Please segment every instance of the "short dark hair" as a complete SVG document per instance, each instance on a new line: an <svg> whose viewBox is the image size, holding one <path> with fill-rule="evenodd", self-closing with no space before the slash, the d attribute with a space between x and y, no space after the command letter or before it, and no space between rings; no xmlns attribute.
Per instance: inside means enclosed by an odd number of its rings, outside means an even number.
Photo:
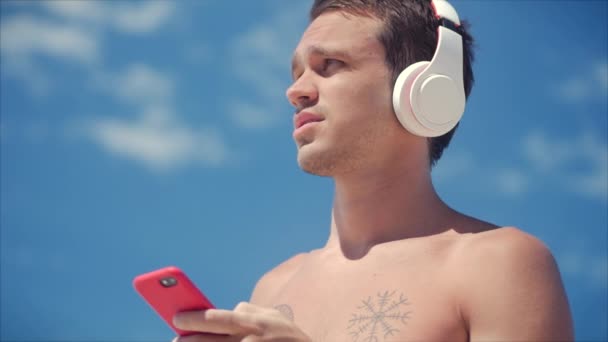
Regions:
<svg viewBox="0 0 608 342"><path fill-rule="evenodd" d="M342 11L350 14L377 18L383 22L384 26L378 37L386 51L386 62L392 74L391 87L394 85L399 74L403 70L409 65L419 61L431 61L437 46L438 21L431 6L430 0L315 0L310 11L310 22L322 14L329 11ZM461 20L461 24L458 29L463 41L463 64L465 96L469 97L474 81L472 65L474 59L473 46L474 41L469 32L470 26L466 20ZM429 143L429 159L431 167L435 165L442 155L444 150L449 144L458 125L442 136L427 139Z"/></svg>

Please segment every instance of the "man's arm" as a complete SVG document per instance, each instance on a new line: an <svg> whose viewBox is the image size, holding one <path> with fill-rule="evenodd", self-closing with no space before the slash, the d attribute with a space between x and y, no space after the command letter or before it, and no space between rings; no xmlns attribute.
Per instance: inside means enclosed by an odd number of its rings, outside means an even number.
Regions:
<svg viewBox="0 0 608 342"><path fill-rule="evenodd" d="M573 332L571 316L568 302L556 262L547 247L535 238L514 228L502 228L481 237L474 237L463 247L470 249L462 251L465 256L464 273L471 278L466 280L466 287L462 287L462 314L468 324L470 341L573 341Z"/></svg>

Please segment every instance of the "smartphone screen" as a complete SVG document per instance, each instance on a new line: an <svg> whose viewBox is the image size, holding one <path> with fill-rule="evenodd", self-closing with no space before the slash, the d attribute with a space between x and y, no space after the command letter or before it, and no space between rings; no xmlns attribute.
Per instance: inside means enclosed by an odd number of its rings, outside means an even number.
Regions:
<svg viewBox="0 0 608 342"><path fill-rule="evenodd" d="M178 335L184 336L196 334L196 332L183 331L175 327L172 322L173 318L175 314L182 311L201 310L209 309L215 307L207 298L179 268L171 266L140 275L134 278L133 285L137 291L144 299L163 319Z"/></svg>

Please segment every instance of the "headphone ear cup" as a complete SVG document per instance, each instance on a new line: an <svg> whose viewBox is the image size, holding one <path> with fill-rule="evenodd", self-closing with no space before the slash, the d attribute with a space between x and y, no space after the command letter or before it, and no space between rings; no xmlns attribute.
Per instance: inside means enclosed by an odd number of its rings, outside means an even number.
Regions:
<svg viewBox="0 0 608 342"><path fill-rule="evenodd" d="M416 100L415 96L418 96L418 92L412 92L412 86L417 77L423 72L430 63L429 61L422 61L410 65L400 73L396 81L393 91L393 108L396 115L403 127L411 133L418 136L425 137L429 136L429 130L420 124L413 111L411 100Z"/></svg>
<svg viewBox="0 0 608 342"><path fill-rule="evenodd" d="M465 103L465 98L463 88L447 75L437 74L432 71L427 69L424 73L419 75L414 81L411 92L412 96L410 99L412 108L415 118L428 132L427 137L433 137L443 135L453 128L459 121L464 111Z"/></svg>

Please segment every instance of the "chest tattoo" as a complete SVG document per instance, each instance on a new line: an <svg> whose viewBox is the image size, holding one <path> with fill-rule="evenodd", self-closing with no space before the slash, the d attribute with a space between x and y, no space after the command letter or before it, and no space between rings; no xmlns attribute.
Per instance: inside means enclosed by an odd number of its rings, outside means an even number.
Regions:
<svg viewBox="0 0 608 342"><path fill-rule="evenodd" d="M398 296L396 291L386 291L383 293L377 293L376 297L371 297L361 300L361 304L356 307L357 311L351 315L347 328L353 342L372 342L389 341L388 338L399 332L411 317L410 302L401 292Z"/></svg>
<svg viewBox="0 0 608 342"><path fill-rule="evenodd" d="M284 316L293 322L294 320L294 314L292 309L289 305L285 304L281 304L274 307L277 310Z"/></svg>

